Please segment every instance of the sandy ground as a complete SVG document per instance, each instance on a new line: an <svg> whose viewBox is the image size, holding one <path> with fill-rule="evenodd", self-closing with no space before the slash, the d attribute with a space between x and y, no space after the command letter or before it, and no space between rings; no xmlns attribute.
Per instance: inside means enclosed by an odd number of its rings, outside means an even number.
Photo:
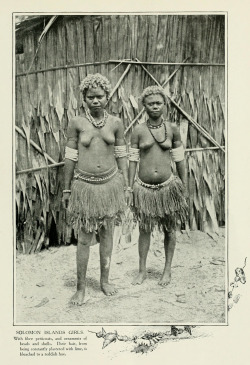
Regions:
<svg viewBox="0 0 250 365"><path fill-rule="evenodd" d="M167 323L176 324L196 324L225 323L226 304L225 289L225 230L221 228L218 234L208 235L200 231L177 233L177 244L172 267L172 281L165 289L158 285L164 265L164 253L162 237L158 232L154 235L148 257L148 276L142 285L132 286L131 283L138 270L138 254L137 250L138 232L134 231L131 243L126 243L124 238L114 245L110 278L112 283L117 286L118 292L115 296L107 297L100 291L99 282L99 250L98 245L92 246L87 275L87 289L85 305L76 308L68 302L74 293L76 285L76 265L75 261L76 245L52 247L39 253L31 255L18 254L16 261L16 272L15 319L17 324L33 323L84 324L88 323L159 324Z"/></svg>

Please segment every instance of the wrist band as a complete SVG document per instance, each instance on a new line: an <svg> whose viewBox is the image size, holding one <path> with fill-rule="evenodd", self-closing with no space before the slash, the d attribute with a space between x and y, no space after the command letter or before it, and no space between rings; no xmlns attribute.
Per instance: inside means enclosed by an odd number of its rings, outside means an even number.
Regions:
<svg viewBox="0 0 250 365"><path fill-rule="evenodd" d="M114 146L114 154L116 158L120 158L125 157L127 156L126 145L121 145L123 146Z"/></svg>
<svg viewBox="0 0 250 365"><path fill-rule="evenodd" d="M71 190L66 190L68 189L64 190L63 189L63 193L71 193Z"/></svg>
<svg viewBox="0 0 250 365"><path fill-rule="evenodd" d="M71 148L66 146L65 151L65 158L68 159L73 160L71 161L77 162L78 160L78 150L74 149Z"/></svg>
<svg viewBox="0 0 250 365"><path fill-rule="evenodd" d="M184 149L182 145L180 147L172 149L171 151L173 160L175 162L179 162L183 160L184 160Z"/></svg>
<svg viewBox="0 0 250 365"><path fill-rule="evenodd" d="M129 159L128 157L129 161L131 161L138 162L140 159L140 150L137 148L135 148L129 147Z"/></svg>

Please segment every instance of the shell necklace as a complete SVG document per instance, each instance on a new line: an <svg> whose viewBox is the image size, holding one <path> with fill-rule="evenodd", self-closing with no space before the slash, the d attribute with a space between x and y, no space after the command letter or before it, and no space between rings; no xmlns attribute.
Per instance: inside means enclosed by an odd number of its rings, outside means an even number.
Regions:
<svg viewBox="0 0 250 365"><path fill-rule="evenodd" d="M105 126L108 116L108 114L105 109L104 111L104 115L102 119L97 121L93 118L88 109L86 111L86 117L91 124L95 127L97 128L101 128Z"/></svg>
<svg viewBox="0 0 250 365"><path fill-rule="evenodd" d="M155 126L150 124L149 119L147 122L147 126L149 130L149 131L154 139L158 144L164 143L167 139L167 130L166 125L163 118L162 117L161 123L159 125ZM161 141L157 140L151 130L152 129L158 129L162 127L163 124L164 128L164 139Z"/></svg>

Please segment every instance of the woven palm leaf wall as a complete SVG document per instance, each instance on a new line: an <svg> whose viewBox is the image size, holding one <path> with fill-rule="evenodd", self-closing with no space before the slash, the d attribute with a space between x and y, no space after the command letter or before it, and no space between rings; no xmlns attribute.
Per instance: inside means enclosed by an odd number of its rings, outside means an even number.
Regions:
<svg viewBox="0 0 250 365"><path fill-rule="evenodd" d="M70 118L83 113L82 99L79 90L80 81L89 73L99 72L108 77L113 87L118 86L108 105L109 112L120 116L126 129L143 107L139 104L139 96L144 88L155 83L149 74L136 61L156 63L143 65L159 83L163 84L178 66L180 68L165 86L166 93L214 138L221 146L225 145L225 86L224 15L199 15L195 16L169 15L119 15L85 16L57 16L47 28L40 43L39 38L51 18L47 16L26 20L19 25L16 34L16 43L19 47L16 56L16 135L15 139L16 157L16 200L17 240L18 248L26 253L37 251L55 242L64 243L70 240L71 232L65 223L65 213L61 204L63 184L63 166L23 173L18 172L27 169L44 166L51 163L51 159L56 162L63 162L67 126ZM225 153L219 149L186 151L189 195L189 227L207 232L216 232L219 224L225 224ZM170 101L164 114L172 121L180 125L183 142L188 150L213 146L179 111ZM188 65L159 65L159 63L180 63L188 57ZM127 131L126 138L128 143L135 122ZM146 118L143 113L137 122ZM123 60L135 60L132 64ZM120 80L126 70L126 75Z"/></svg>

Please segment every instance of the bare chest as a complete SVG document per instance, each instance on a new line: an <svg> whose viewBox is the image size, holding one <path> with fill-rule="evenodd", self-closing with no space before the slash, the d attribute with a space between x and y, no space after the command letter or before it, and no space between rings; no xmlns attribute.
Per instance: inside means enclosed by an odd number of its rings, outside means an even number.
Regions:
<svg viewBox="0 0 250 365"><path fill-rule="evenodd" d="M100 128L97 128L92 125L88 121L84 121L80 127L79 125L79 134L78 143L83 146L86 147L90 147L90 145L94 143L95 144L99 142L102 143L109 145L113 145L115 142L115 132L113 127L111 123L107 123L104 127Z"/></svg>
<svg viewBox="0 0 250 365"><path fill-rule="evenodd" d="M165 128L153 129L148 128L145 124L145 127L142 132L139 139L139 148L144 151L151 149L153 146L157 145L160 149L164 150L168 150L172 148L172 135L171 130L166 126Z"/></svg>

